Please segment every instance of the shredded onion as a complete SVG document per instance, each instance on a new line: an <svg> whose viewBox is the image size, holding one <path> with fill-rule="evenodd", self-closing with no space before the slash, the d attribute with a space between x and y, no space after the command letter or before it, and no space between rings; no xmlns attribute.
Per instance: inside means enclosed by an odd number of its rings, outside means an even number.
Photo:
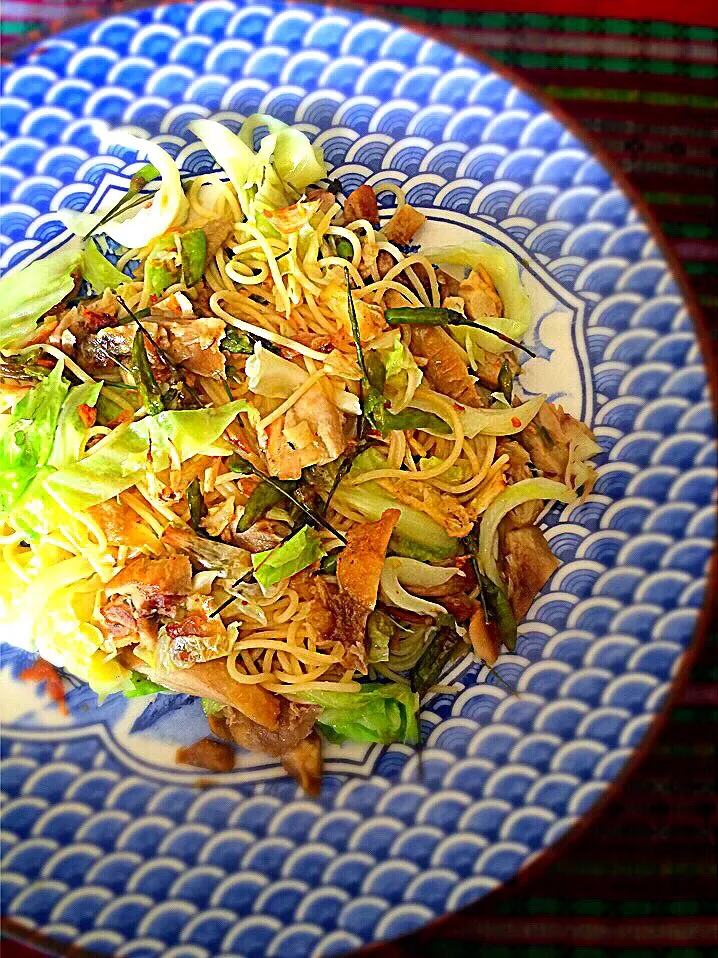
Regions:
<svg viewBox="0 0 718 958"><path fill-rule="evenodd" d="M533 478L523 480L510 486L495 498L483 515L480 527L479 558L485 574L498 585L503 586L495 556L498 528L501 521L512 509L527 502L539 499L569 502L576 498L575 493L563 483L545 478Z"/></svg>
<svg viewBox="0 0 718 958"><path fill-rule="evenodd" d="M423 615L438 616L446 611L441 605L412 595L404 589L403 584L418 589L443 585L456 575L461 574L458 569L432 566L411 558L392 556L385 560L380 582L381 596L393 606Z"/></svg>

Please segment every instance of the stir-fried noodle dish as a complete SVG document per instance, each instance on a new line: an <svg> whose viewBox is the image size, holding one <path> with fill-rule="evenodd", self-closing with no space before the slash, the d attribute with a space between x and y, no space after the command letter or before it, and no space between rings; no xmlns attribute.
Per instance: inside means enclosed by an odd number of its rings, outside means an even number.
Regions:
<svg viewBox="0 0 718 958"><path fill-rule="evenodd" d="M346 197L303 132L257 114L236 133L211 119L190 123L221 171L186 178L159 145L119 132L111 140L148 157L117 204L103 213L62 211L74 238L58 250L0 280L0 377L3 401L0 484L2 559L0 594L3 637L39 654L28 677L43 680L62 708L59 667L89 683L99 696L188 693L201 699L212 735L180 752L179 761L220 770L231 769L235 755L225 741L277 757L311 794L320 787L322 740L419 744L419 702L432 690L455 691L445 674L469 652L491 670L502 648L514 650L517 625L558 564L536 522L546 500L570 502L591 491L597 445L588 427L539 395L523 398L515 377L531 351L520 343L530 324L530 305L514 258L500 247L477 241L442 249L421 246L424 218L393 183L362 184ZM387 208L381 226L377 196Z"/></svg>

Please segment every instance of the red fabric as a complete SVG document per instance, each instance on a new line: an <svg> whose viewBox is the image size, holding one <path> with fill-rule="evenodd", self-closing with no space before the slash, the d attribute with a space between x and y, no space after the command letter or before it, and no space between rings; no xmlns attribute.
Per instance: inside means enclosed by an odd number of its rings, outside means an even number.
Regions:
<svg viewBox="0 0 718 958"><path fill-rule="evenodd" d="M718 26L718 3L707 0L648 0L501 0L500 11L504 13L531 13L580 17L601 17L672 22L697 26ZM456 10L496 10L495 5L471 0L422 0L421 6L427 8L438 8ZM407 6L407 0L382 0L382 5Z"/></svg>

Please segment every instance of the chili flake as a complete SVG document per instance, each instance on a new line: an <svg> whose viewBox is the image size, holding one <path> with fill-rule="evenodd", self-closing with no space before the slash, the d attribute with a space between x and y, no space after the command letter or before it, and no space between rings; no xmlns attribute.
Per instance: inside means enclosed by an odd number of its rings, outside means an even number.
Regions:
<svg viewBox="0 0 718 958"><path fill-rule="evenodd" d="M88 428L92 427L95 423L96 419L96 409L86 404L80 404L77 408L78 414L83 424Z"/></svg>
<svg viewBox="0 0 718 958"><path fill-rule="evenodd" d="M21 672L20 679L34 681L39 683L46 682L45 692L57 704L60 711L63 715L67 715L68 711L65 699L65 694L63 682L61 677L53 665L39 657L33 664Z"/></svg>

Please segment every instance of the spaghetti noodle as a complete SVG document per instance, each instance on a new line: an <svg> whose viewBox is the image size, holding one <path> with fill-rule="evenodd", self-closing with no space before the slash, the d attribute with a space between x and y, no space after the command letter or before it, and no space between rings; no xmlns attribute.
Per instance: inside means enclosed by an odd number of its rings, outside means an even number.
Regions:
<svg viewBox="0 0 718 958"><path fill-rule="evenodd" d="M512 397L517 363L512 351L492 352L472 324L504 313L490 266L498 255L519 330L528 306L513 259L502 251L467 253L473 269L449 273L411 244L424 219L393 182L375 187L397 200L389 222L380 227L375 191L364 184L344 200L320 185L327 172L320 154L301 133L263 116L249 120L244 139L266 122L272 133L240 172L247 146L211 121L198 121L197 133L230 173L194 176L174 198L177 219L148 243L144 234L98 276L79 261L88 294L76 304L60 293L55 308L9 338L0 383L6 409L0 482L0 609L23 643L90 682L100 694L143 688L142 681L203 696L216 727L243 744L288 755L317 720L332 740L415 741L418 691L439 683L430 648L438 639L465 650L466 623L486 614L488 595L505 595L484 623L497 655L499 638L511 647L509 604L519 611L526 598L513 576L515 554L506 553L503 574L481 598L480 517L518 482L531 483L539 469L550 478L592 477L587 461L597 448L587 428L548 403L520 404ZM524 498L501 526L506 541L521 541L531 503ZM384 311L399 305L416 312L416 324L388 327ZM441 327L446 305L467 319L458 336ZM396 584L390 589L383 564L388 554ZM532 532L538 567L548 561ZM497 421L512 423L510 433L497 436ZM132 215L125 216L122 235L132 235ZM165 165L162 189L175 189ZM389 682L363 684L369 673ZM426 609L443 609L444 625ZM495 557L497 541L481 545Z"/></svg>

